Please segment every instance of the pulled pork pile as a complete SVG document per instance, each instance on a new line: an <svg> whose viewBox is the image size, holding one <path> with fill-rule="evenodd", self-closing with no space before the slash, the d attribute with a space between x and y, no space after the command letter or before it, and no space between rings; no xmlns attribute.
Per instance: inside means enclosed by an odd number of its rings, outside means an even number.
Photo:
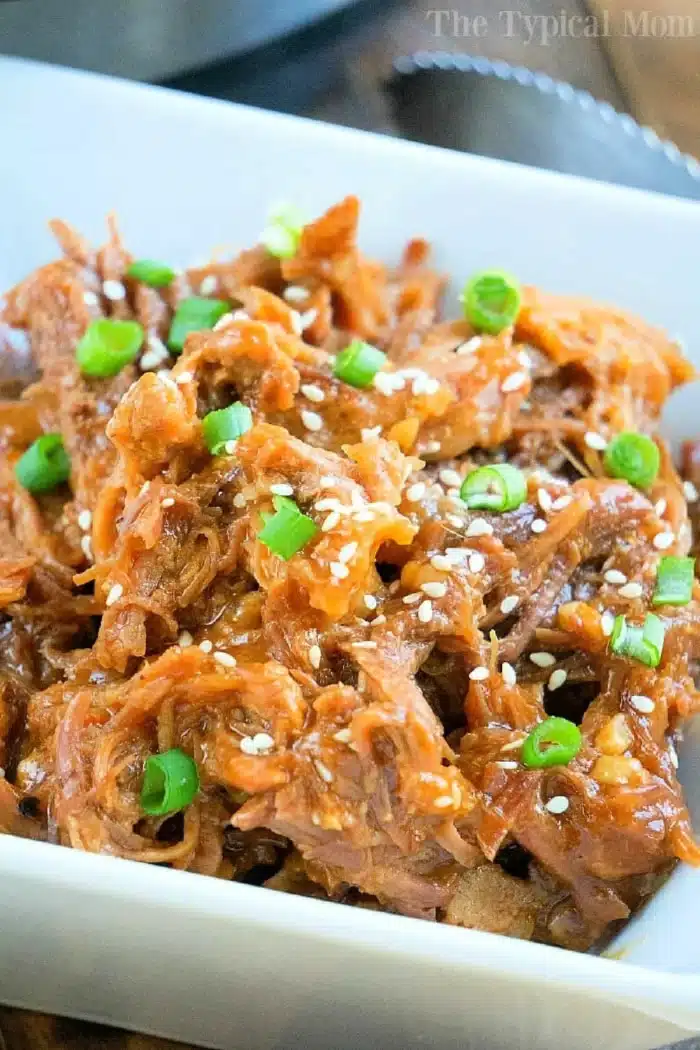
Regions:
<svg viewBox="0 0 700 1050"><path fill-rule="evenodd" d="M304 228L292 257L280 259L260 245L229 261L189 270L158 288L126 274L133 261L111 222L109 243L96 252L64 223L52 224L64 255L8 292L0 326L8 395L0 404L1 484L0 829L78 848L579 949L601 943L658 887L677 861L700 862L677 774L676 740L681 722L700 708L692 673L700 637L698 591L683 605L651 606L661 557L688 555L693 543L688 507L698 496L690 480L682 481L655 430L665 398L693 371L665 335L619 310L526 288L516 321L495 336L438 316L445 279L429 267L427 243L412 240L396 270L366 260L357 249L358 201L350 197ZM138 321L146 335L138 357L111 377L86 377L76 360L76 346L90 324L101 317ZM195 761L200 787L186 807L158 817L143 811L142 788L147 760L177 748ZM522 503L501 513L469 509L459 489L475 468L507 462L522 471L528 487ZM655 437L661 469L647 490L605 475L603 451L614 435L628 431ZM70 482L33 494L17 479L16 462L40 434L60 434L70 462ZM582 744L569 763L532 768L521 759L522 745L534 728L553 715L579 725ZM258 538L281 496L289 497L316 526L312 539L286 561ZM611 647L615 616L638 624L653 610L664 626L663 654L655 667ZM230 309L213 328L190 333L178 357L166 345L177 304L194 295L224 300ZM356 337L383 351L387 361L369 386L357 387L335 376L336 355ZM236 401L251 409L253 426L214 455L204 439L202 417Z"/></svg>

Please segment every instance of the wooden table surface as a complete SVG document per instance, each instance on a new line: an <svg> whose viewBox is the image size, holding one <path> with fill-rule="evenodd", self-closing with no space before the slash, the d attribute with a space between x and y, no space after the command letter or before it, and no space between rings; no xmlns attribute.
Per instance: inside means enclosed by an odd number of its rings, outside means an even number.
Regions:
<svg viewBox="0 0 700 1050"><path fill-rule="evenodd" d="M434 0L406 0L367 10L328 42L326 52L333 64L334 82L322 105L313 108L314 117L376 130L394 130L379 86L389 72L394 57L420 49L471 52L518 63L568 81L636 117L696 156L700 155L700 8L697 0L512 0L501 5L492 0L451 0L444 10L468 17L484 16L489 31L479 38L455 34L455 15L443 16L439 27L433 12L439 7ZM95 1025L6 1008L0 1010L0 1050L175 1050L178 1044ZM544 43L546 24L540 21L530 43L524 20L499 14L500 8L530 15L553 16L561 23L561 10L566 14L565 33ZM577 16L599 16L600 36L587 38L577 35L584 23L572 21ZM686 23L680 21L682 15L689 19L695 34L685 36ZM649 18L644 36L644 11L657 18ZM631 32L638 25L641 34Z"/></svg>

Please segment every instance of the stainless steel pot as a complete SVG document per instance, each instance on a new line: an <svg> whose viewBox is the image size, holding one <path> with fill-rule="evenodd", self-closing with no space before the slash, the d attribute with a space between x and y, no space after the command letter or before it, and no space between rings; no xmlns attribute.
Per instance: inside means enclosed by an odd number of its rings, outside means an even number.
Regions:
<svg viewBox="0 0 700 1050"><path fill-rule="evenodd" d="M37 59L135 79L151 81L166 78L248 50L350 4L353 0L6 0L0 3L0 53Z"/></svg>

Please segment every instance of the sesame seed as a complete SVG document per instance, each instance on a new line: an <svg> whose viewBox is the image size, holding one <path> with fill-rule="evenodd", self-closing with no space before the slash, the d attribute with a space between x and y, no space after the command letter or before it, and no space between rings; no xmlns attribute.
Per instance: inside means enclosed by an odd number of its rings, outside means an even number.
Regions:
<svg viewBox="0 0 700 1050"><path fill-rule="evenodd" d="M241 509L246 507L247 501L243 493L237 493L233 499L233 504L235 508Z"/></svg>
<svg viewBox="0 0 700 1050"><path fill-rule="evenodd" d="M554 500L552 507L553 511L558 511L564 509L569 506L572 501L572 497L569 495L563 495Z"/></svg>
<svg viewBox="0 0 700 1050"><path fill-rule="evenodd" d="M451 559L443 555L433 555L430 559L431 566L437 570L443 572L450 572L455 567Z"/></svg>
<svg viewBox="0 0 700 1050"><path fill-rule="evenodd" d="M338 555L338 561L346 565L356 555L358 548L358 542L350 542L342 547Z"/></svg>
<svg viewBox="0 0 700 1050"><path fill-rule="evenodd" d="M454 469L445 468L440 471L438 476L441 482L445 485L460 488L462 480L460 475Z"/></svg>
<svg viewBox="0 0 700 1050"><path fill-rule="evenodd" d="M511 614L518 605L520 600L518 596L512 595L504 598L500 605L500 611L505 615Z"/></svg>
<svg viewBox="0 0 700 1050"><path fill-rule="evenodd" d="M409 502L419 502L424 496L426 492L426 486L423 482L419 482L412 485L407 489L405 494L406 498Z"/></svg>
<svg viewBox="0 0 700 1050"><path fill-rule="evenodd" d="M612 633L614 628L615 618L614 614L606 609L601 616L601 629L604 636L609 637Z"/></svg>
<svg viewBox="0 0 700 1050"><path fill-rule="evenodd" d="M445 553L446 557L451 561L454 567L464 563L472 553L468 548L456 547L447 547Z"/></svg>
<svg viewBox="0 0 700 1050"><path fill-rule="evenodd" d="M377 626L387 623L387 619L384 614L380 614L374 618L374 619L371 623L372 627Z"/></svg>
<svg viewBox="0 0 700 1050"><path fill-rule="evenodd" d="M211 653L213 648L213 644L211 640L206 639L199 644L199 648L203 653L207 654Z"/></svg>
<svg viewBox="0 0 700 1050"><path fill-rule="evenodd" d="M310 294L309 290L302 286L294 285L290 285L283 291L283 297L287 302L296 303L304 302L308 299Z"/></svg>
<svg viewBox="0 0 700 1050"><path fill-rule="evenodd" d="M607 448L608 442L602 435L596 432L589 431L584 434L584 442L588 448L598 451L603 451Z"/></svg>
<svg viewBox="0 0 700 1050"><path fill-rule="evenodd" d="M668 748L668 752L671 763L675 769L679 769L679 759L675 748L673 742L669 741Z"/></svg>
<svg viewBox="0 0 700 1050"><path fill-rule="evenodd" d="M365 607L370 610L376 610L378 604L378 600L374 595L370 594L365 594L363 599Z"/></svg>
<svg viewBox="0 0 700 1050"><path fill-rule="evenodd" d="M430 396L438 392L440 385L438 380L425 374L414 379L412 383L412 392L414 396L419 396L423 395Z"/></svg>
<svg viewBox="0 0 700 1050"><path fill-rule="evenodd" d="M314 503L314 509L319 513L330 510L340 513L347 511L348 508L343 506L337 498L333 497L327 497Z"/></svg>
<svg viewBox="0 0 700 1050"><path fill-rule="evenodd" d="M656 504L654 508L655 512L658 517L662 517L667 509L667 499L659 499Z"/></svg>
<svg viewBox="0 0 700 1050"><path fill-rule="evenodd" d="M433 613L433 608L430 600L426 599L420 605L418 609L418 618L420 622L426 624L432 621Z"/></svg>
<svg viewBox="0 0 700 1050"><path fill-rule="evenodd" d="M274 748L275 744L274 738L269 734L264 732L260 732L253 737L252 739L258 753L262 751L268 751Z"/></svg>
<svg viewBox="0 0 700 1050"><path fill-rule="evenodd" d="M312 308L300 314L300 324L302 332L306 330L313 325L318 316L318 309Z"/></svg>
<svg viewBox="0 0 700 1050"><path fill-rule="evenodd" d="M301 419L305 428L313 432L317 432L321 430L323 426L323 418L318 414L308 410L303 410L301 413Z"/></svg>
<svg viewBox="0 0 700 1050"><path fill-rule="evenodd" d="M314 669L318 669L320 666L322 658L322 652L320 646L313 644L309 650L309 662Z"/></svg>
<svg viewBox="0 0 700 1050"><path fill-rule="evenodd" d="M223 666L231 668L235 667L237 663L235 657L228 653L222 651L218 651L213 654L213 659Z"/></svg>
<svg viewBox="0 0 700 1050"><path fill-rule="evenodd" d="M630 697L630 704L639 712L645 714L651 714L655 709L655 703L648 696L635 694Z"/></svg>
<svg viewBox="0 0 700 1050"><path fill-rule="evenodd" d="M291 324L294 334L300 337L303 332L303 325L301 315L297 310L291 309L290 314Z"/></svg>
<svg viewBox="0 0 700 1050"><path fill-rule="evenodd" d="M158 380L174 392L179 393L177 385L172 379L168 370L162 369L156 373Z"/></svg>
<svg viewBox="0 0 700 1050"><path fill-rule="evenodd" d="M150 481L146 481L142 486L139 493L140 496L143 496L147 494L150 488Z"/></svg>
<svg viewBox="0 0 700 1050"><path fill-rule="evenodd" d="M547 652L534 652L530 654L529 658L532 663L541 668L547 668L554 665L556 662L555 656Z"/></svg>
<svg viewBox="0 0 700 1050"><path fill-rule="evenodd" d="M325 394L322 388L315 384L303 384L300 388L301 393L309 400L315 403L322 403L325 399Z"/></svg>
<svg viewBox="0 0 700 1050"><path fill-rule="evenodd" d="M547 525L546 521L540 518L538 518L532 521L530 528L534 534L540 534L547 530Z"/></svg>
<svg viewBox="0 0 700 1050"><path fill-rule="evenodd" d="M176 376L175 382L179 385L186 385L194 379L193 375L190 371L185 371Z"/></svg>
<svg viewBox="0 0 700 1050"><path fill-rule="evenodd" d="M698 490L692 481L685 481L683 484L683 490L685 498L688 502L694 502L698 500Z"/></svg>
<svg viewBox="0 0 700 1050"><path fill-rule="evenodd" d="M450 807L454 805L454 799L450 796L441 796L434 800L434 806L437 808L445 808Z"/></svg>
<svg viewBox="0 0 700 1050"><path fill-rule="evenodd" d="M167 350L164 354L154 349L150 349L140 356L139 367L141 371L147 371L156 369L168 356Z"/></svg>
<svg viewBox="0 0 700 1050"><path fill-rule="evenodd" d="M517 356L519 363L525 368L529 370L532 366L532 362L530 357L525 351L521 350L522 351L518 351Z"/></svg>
<svg viewBox="0 0 700 1050"><path fill-rule="evenodd" d="M620 571L615 569L609 569L604 574L604 578L606 582L615 585L623 585L627 583L628 579L626 575Z"/></svg>
<svg viewBox="0 0 700 1050"><path fill-rule="evenodd" d="M453 514L446 514L445 519L453 528L458 529L463 527L465 523L464 523L463 519Z"/></svg>
<svg viewBox="0 0 700 1050"><path fill-rule="evenodd" d="M126 295L126 290L122 282L112 279L108 279L103 282L102 289L105 297L112 301L120 301L125 299Z"/></svg>
<svg viewBox="0 0 700 1050"><path fill-rule="evenodd" d="M484 518L477 518L471 521L466 531L466 536L470 538L474 538L493 534L493 527Z"/></svg>
<svg viewBox="0 0 700 1050"><path fill-rule="evenodd" d="M227 440L224 444L224 450L227 455L233 455L235 452L237 444L237 440L233 439L231 440Z"/></svg>
<svg viewBox="0 0 700 1050"><path fill-rule="evenodd" d="M199 295L206 296L212 295L217 291L218 285L218 280L216 276L211 274L204 277L199 286Z"/></svg>
<svg viewBox="0 0 700 1050"><path fill-rule="evenodd" d="M378 372L375 376L373 382L374 387L381 393L387 396L404 389L406 384L405 378L398 373L382 372Z"/></svg>
<svg viewBox="0 0 700 1050"><path fill-rule="evenodd" d="M325 764L318 760L314 760L314 765L319 775L325 782L330 783L332 782L334 778L332 773Z"/></svg>
<svg viewBox="0 0 700 1050"><path fill-rule="evenodd" d="M370 428L361 428L361 439L363 442L367 442L379 437L383 429L381 425Z"/></svg>
<svg viewBox="0 0 700 1050"><path fill-rule="evenodd" d="M547 490L540 488L537 492L537 499L540 507L545 514L552 510L553 502L552 497Z"/></svg>
<svg viewBox="0 0 700 1050"><path fill-rule="evenodd" d="M83 294L83 299L85 304L89 306L97 306L99 303L99 298L95 292L87 290Z"/></svg>
<svg viewBox="0 0 700 1050"><path fill-rule="evenodd" d="M476 352L483 345L483 339L479 336L475 336L461 344L456 348L455 353L460 356L470 354Z"/></svg>
<svg viewBox="0 0 700 1050"><path fill-rule="evenodd" d="M171 497L167 497L161 501L161 507L166 509L171 507L175 505L175 499Z"/></svg>
<svg viewBox="0 0 700 1050"><path fill-rule="evenodd" d="M236 309L231 315L231 319L234 321L247 321L251 319L247 311L240 309Z"/></svg>
<svg viewBox="0 0 700 1050"><path fill-rule="evenodd" d="M408 605L416 604L417 602L421 601L422 597L421 592L414 592L406 595L402 598L403 604Z"/></svg>
<svg viewBox="0 0 700 1050"><path fill-rule="evenodd" d="M566 796L559 795L551 798L545 805L545 809L550 813L554 815L559 815L564 813L569 809L570 801Z"/></svg>
<svg viewBox="0 0 700 1050"><path fill-rule="evenodd" d="M338 731L333 735L333 739L339 742L344 743L349 743L352 738L351 730L349 728L345 728Z"/></svg>
<svg viewBox="0 0 700 1050"><path fill-rule="evenodd" d="M426 444L425 449L426 454L434 454L438 453L441 449L441 442L433 440Z"/></svg>
<svg viewBox="0 0 700 1050"><path fill-rule="evenodd" d="M287 483L276 483L270 485L270 493L281 496L292 496L294 492L293 486Z"/></svg>
<svg viewBox="0 0 700 1050"><path fill-rule="evenodd" d="M673 533L669 532L662 533L658 533L653 539L653 544L656 549L661 550L665 550L672 546L675 541L675 537Z"/></svg>
<svg viewBox="0 0 700 1050"><path fill-rule="evenodd" d="M331 511L326 518L321 526L322 532L328 532L335 528L340 523L341 517L337 511Z"/></svg>
<svg viewBox="0 0 700 1050"><path fill-rule="evenodd" d="M325 489L334 487L336 480L334 477L325 475L319 479L319 486L321 489Z"/></svg>
<svg viewBox="0 0 700 1050"><path fill-rule="evenodd" d="M330 571L333 576L338 579L343 579L347 578L349 574L349 570L345 564L336 561L330 564Z"/></svg>
<svg viewBox="0 0 700 1050"><path fill-rule="evenodd" d="M517 680L517 676L514 668L509 662L504 662L501 669L502 678L507 686L515 686Z"/></svg>
<svg viewBox="0 0 700 1050"><path fill-rule="evenodd" d="M560 668L552 672L548 681L548 687L550 691L554 691L561 687L566 682L568 675L566 671Z"/></svg>
<svg viewBox="0 0 700 1050"><path fill-rule="evenodd" d="M88 559L92 559L92 554L91 539L89 535L84 535L81 539L80 545L84 555Z"/></svg>
<svg viewBox="0 0 700 1050"><path fill-rule="evenodd" d="M620 587L619 592L618 592L621 597L631 599L635 599L641 597L643 593L643 588L641 584L632 582Z"/></svg>
<svg viewBox="0 0 700 1050"><path fill-rule="evenodd" d="M79 526L82 531L87 531L91 528L92 520L92 515L89 510L85 509L78 515L77 521Z"/></svg>
<svg viewBox="0 0 700 1050"><path fill-rule="evenodd" d="M522 747L523 742L523 738L519 738L509 742L502 747L501 750L502 753L511 751L516 750Z"/></svg>
<svg viewBox="0 0 700 1050"><path fill-rule="evenodd" d="M514 392L520 389L528 380L528 374L522 371L518 371L509 375L501 384L501 391L504 393Z"/></svg>
<svg viewBox="0 0 700 1050"><path fill-rule="evenodd" d="M476 551L472 555L470 553L468 563L469 567L469 571L475 574L481 572L486 564L486 560L483 555Z"/></svg>
<svg viewBox="0 0 700 1050"><path fill-rule="evenodd" d="M506 770L513 770L519 768L519 763L511 760L499 760L494 763L498 768Z"/></svg>
<svg viewBox="0 0 700 1050"><path fill-rule="evenodd" d="M233 312L228 312L221 317L215 324L212 331L218 331L228 326L235 318Z"/></svg>
<svg viewBox="0 0 700 1050"><path fill-rule="evenodd" d="M106 606L109 607L116 603L122 597L124 590L123 586L119 583L115 583L111 588L106 599Z"/></svg>
<svg viewBox="0 0 700 1050"><path fill-rule="evenodd" d="M445 596L447 592L447 584L440 582L431 582L422 583L421 589L425 594L432 598L441 598Z"/></svg>
<svg viewBox="0 0 700 1050"><path fill-rule="evenodd" d="M242 752L251 756L257 756L258 751L253 738L246 736L241 739L239 745Z"/></svg>
<svg viewBox="0 0 700 1050"><path fill-rule="evenodd" d="M484 666L478 666L472 670L469 675L470 680L475 681L484 681L489 677L490 673L489 669Z"/></svg>
<svg viewBox="0 0 700 1050"><path fill-rule="evenodd" d="M187 648L191 646L193 642L193 637L191 633L187 630L183 630L180 634L178 638L178 644L183 648Z"/></svg>
<svg viewBox="0 0 700 1050"><path fill-rule="evenodd" d="M361 640L350 643L353 648L368 649L375 649L378 647L376 641L370 640Z"/></svg>

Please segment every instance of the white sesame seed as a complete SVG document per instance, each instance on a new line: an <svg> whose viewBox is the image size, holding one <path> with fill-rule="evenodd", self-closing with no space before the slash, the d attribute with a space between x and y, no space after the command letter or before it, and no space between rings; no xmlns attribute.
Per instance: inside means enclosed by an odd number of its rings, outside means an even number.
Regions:
<svg viewBox="0 0 700 1050"><path fill-rule="evenodd" d="M112 279L108 279L103 282L102 289L105 297L112 301L120 301L125 299L126 295L126 290L122 282Z"/></svg>
<svg viewBox="0 0 700 1050"><path fill-rule="evenodd" d="M336 480L334 477L325 475L320 477L319 482L319 488L324 489L331 488L335 486Z"/></svg>
<svg viewBox="0 0 700 1050"><path fill-rule="evenodd" d="M500 611L505 615L511 614L518 605L520 600L518 596L510 595L503 599L500 605Z"/></svg>
<svg viewBox="0 0 700 1050"><path fill-rule="evenodd" d="M509 662L504 662L501 668L502 677L506 685L513 686L517 683L517 676L514 668Z"/></svg>
<svg viewBox="0 0 700 1050"><path fill-rule="evenodd" d="M372 627L381 625L387 623L387 617L383 614L378 614L371 622Z"/></svg>
<svg viewBox="0 0 700 1050"><path fill-rule="evenodd" d="M482 518L477 518L471 521L466 531L466 536L469 538L474 538L493 534L493 526L484 519Z"/></svg>
<svg viewBox="0 0 700 1050"><path fill-rule="evenodd" d="M699 494L696 487L692 481L685 481L683 484L683 490L685 498L688 502L694 502L698 500Z"/></svg>
<svg viewBox="0 0 700 1050"><path fill-rule="evenodd" d="M139 363L139 367L141 371L147 371L156 369L168 356L166 350L165 356L160 352L154 349L150 349L142 354Z"/></svg>
<svg viewBox="0 0 700 1050"><path fill-rule="evenodd" d="M472 670L469 675L470 680L475 681L483 681L489 677L490 673L489 669L484 666L478 666Z"/></svg>
<svg viewBox="0 0 700 1050"><path fill-rule="evenodd" d="M83 294L83 299L86 305L91 306L97 306L99 303L99 298L95 292L87 290Z"/></svg>
<svg viewBox="0 0 700 1050"><path fill-rule="evenodd" d="M532 663L541 668L547 668L553 666L556 662L556 657L550 653L546 652L534 652L530 654L529 658Z"/></svg>
<svg viewBox="0 0 700 1050"><path fill-rule="evenodd" d="M211 653L213 648L213 644L211 640L206 639L199 643L199 648L203 653L207 654Z"/></svg>
<svg viewBox="0 0 700 1050"><path fill-rule="evenodd" d="M187 630L183 630L180 634L178 638L178 644L183 648L187 648L191 646L193 642L193 637L191 633Z"/></svg>
<svg viewBox="0 0 700 1050"><path fill-rule="evenodd" d="M572 497L569 495L563 495L554 500L552 506L552 510L557 511L564 509L569 506L572 501Z"/></svg>
<svg viewBox="0 0 700 1050"><path fill-rule="evenodd" d="M644 695L635 694L630 697L630 704L639 712L645 714L651 714L655 709L655 702L648 697Z"/></svg>
<svg viewBox="0 0 700 1050"><path fill-rule="evenodd" d="M368 649L375 649L378 647L376 641L370 640L361 640L350 643L353 648Z"/></svg>
<svg viewBox="0 0 700 1050"><path fill-rule="evenodd" d="M106 599L106 606L109 607L119 601L123 594L124 590L123 586L119 583L115 583L111 588Z"/></svg>
<svg viewBox="0 0 700 1050"><path fill-rule="evenodd" d="M425 594L432 598L441 598L445 596L447 592L447 584L440 582L431 581L422 584L421 589Z"/></svg>
<svg viewBox="0 0 700 1050"><path fill-rule="evenodd" d="M309 400L315 403L322 403L325 399L325 394L322 388L315 384L303 384L300 388L301 393Z"/></svg>
<svg viewBox="0 0 700 1050"><path fill-rule="evenodd" d="M330 564L330 571L333 576L338 579L343 579L347 578L349 574L349 570L345 564L336 561Z"/></svg>
<svg viewBox="0 0 700 1050"><path fill-rule="evenodd" d="M566 682L568 675L564 669L560 668L554 671L553 671L548 680L548 687L550 691L554 691L561 687Z"/></svg>
<svg viewBox="0 0 700 1050"><path fill-rule="evenodd" d="M241 739L239 745L242 752L251 756L257 756L258 752L257 748L252 737L246 736Z"/></svg>
<svg viewBox="0 0 700 1050"><path fill-rule="evenodd" d="M627 583L628 579L626 575L620 571L615 569L609 569L604 574L605 581L614 585L623 585Z"/></svg>
<svg viewBox="0 0 700 1050"><path fill-rule="evenodd" d="M596 432L589 431L584 434L584 442L590 449L598 451L603 451L607 448L608 442L602 435Z"/></svg>
<svg viewBox="0 0 700 1050"><path fill-rule="evenodd" d="M172 379L169 371L165 369L161 369L156 373L158 380L171 390L179 394L178 386Z"/></svg>
<svg viewBox="0 0 700 1050"><path fill-rule="evenodd" d="M340 523L341 517L337 511L333 511L328 514L321 527L323 532L328 532L334 529Z"/></svg>
<svg viewBox="0 0 700 1050"><path fill-rule="evenodd" d="M291 323L294 334L300 337L303 332L303 324L301 314L293 308L290 312Z"/></svg>
<svg viewBox="0 0 700 1050"><path fill-rule="evenodd" d="M85 535L81 538L80 545L83 553L87 559L92 559L92 554L91 539L89 535Z"/></svg>
<svg viewBox="0 0 700 1050"><path fill-rule="evenodd" d="M237 662L234 656L226 652L218 651L213 654L213 659L223 666L231 668L236 666Z"/></svg>
<svg viewBox="0 0 700 1050"><path fill-rule="evenodd" d="M304 302L310 297L310 291L302 286L294 285L290 285L283 291L283 297L287 302L296 303Z"/></svg>
<svg viewBox="0 0 700 1050"><path fill-rule="evenodd" d="M477 574L483 570L486 564L485 559L478 551L470 555L468 559L468 566L470 573Z"/></svg>
<svg viewBox="0 0 700 1050"><path fill-rule="evenodd" d="M314 508L317 512L321 513L327 510L335 511L341 514L349 508L343 506L337 498L333 497L326 497L314 503Z"/></svg>
<svg viewBox="0 0 700 1050"><path fill-rule="evenodd" d="M519 763L511 760L499 760L494 763L496 767L506 770L513 770L519 768Z"/></svg>
<svg viewBox="0 0 700 1050"><path fill-rule="evenodd" d="M468 548L456 547L446 547L445 554L455 567L466 562L472 552Z"/></svg>
<svg viewBox="0 0 700 1050"><path fill-rule="evenodd" d="M568 797L560 795L551 798L545 805L545 809L550 813L554 815L559 815L564 813L569 809L570 801Z"/></svg>
<svg viewBox="0 0 700 1050"><path fill-rule="evenodd" d="M234 455L237 445L237 439L232 439L228 440L224 443L224 450L227 455Z"/></svg>
<svg viewBox="0 0 700 1050"><path fill-rule="evenodd" d="M199 286L199 294L206 297L212 295L217 291L218 285L218 280L216 276L211 274L204 277Z"/></svg>
<svg viewBox="0 0 700 1050"><path fill-rule="evenodd" d="M302 332L306 330L313 325L318 316L318 309L312 308L300 314L300 324Z"/></svg>
<svg viewBox="0 0 700 1050"><path fill-rule="evenodd" d="M333 739L341 743L347 743L351 742L352 738L352 734L350 728L345 728L338 731L333 735Z"/></svg>
<svg viewBox="0 0 700 1050"><path fill-rule="evenodd" d="M456 529L462 528L465 524L463 519L453 514L447 513L445 519L449 525Z"/></svg>
<svg viewBox="0 0 700 1050"><path fill-rule="evenodd" d="M426 444L425 449L426 454L434 454L438 453L441 449L441 443L436 440L432 440Z"/></svg>
<svg viewBox="0 0 700 1050"><path fill-rule="evenodd" d="M426 492L426 486L423 482L419 482L412 485L407 489L405 494L406 498L409 502L419 502L424 496Z"/></svg>
<svg viewBox="0 0 700 1050"><path fill-rule="evenodd" d="M454 469L445 468L440 471L438 476L441 482L445 485L460 488L462 481L461 477Z"/></svg>
<svg viewBox="0 0 700 1050"><path fill-rule="evenodd" d="M418 603L422 598L422 594L419 592L414 592L406 595L402 598L402 602L406 605L410 605Z"/></svg>
<svg viewBox="0 0 700 1050"><path fill-rule="evenodd" d="M523 367L529 371L532 366L532 361L529 355L525 351L521 350L517 353L518 361Z"/></svg>
<svg viewBox="0 0 700 1050"><path fill-rule="evenodd" d="M233 312L229 312L225 314L214 324L213 331L218 331L226 327L236 319ZM237 313L244 312L242 311L237 311Z"/></svg>
<svg viewBox="0 0 700 1050"><path fill-rule="evenodd" d="M318 414L308 410L303 410L301 413L301 419L305 428L313 432L319 432L323 427L323 418Z"/></svg>
<svg viewBox="0 0 700 1050"><path fill-rule="evenodd" d="M454 567L454 563L447 557L439 554L431 556L430 561L431 566L437 570L443 572L450 572Z"/></svg>
<svg viewBox="0 0 700 1050"><path fill-rule="evenodd" d="M150 481L146 481L142 486L139 493L140 496L143 496L147 494L150 488Z"/></svg>
<svg viewBox="0 0 700 1050"><path fill-rule="evenodd" d="M667 499L659 499L656 504L654 508L655 512L658 517L662 517L667 509Z"/></svg>
<svg viewBox="0 0 700 1050"><path fill-rule="evenodd" d="M292 496L294 492L293 486L287 483L276 483L270 485L270 493L281 496Z"/></svg>
<svg viewBox="0 0 700 1050"><path fill-rule="evenodd" d="M643 593L643 588L641 584L632 582L620 587L619 592L618 592L621 597L629 599L635 599L641 597Z"/></svg>
<svg viewBox="0 0 700 1050"><path fill-rule="evenodd" d="M612 633L614 628L615 618L614 614L608 610L603 612L601 619L601 629L604 636L609 637Z"/></svg>
<svg viewBox="0 0 700 1050"><path fill-rule="evenodd" d="M661 550L665 550L671 547L675 541L675 537L673 533L669 532L662 533L658 533L653 539L653 544L656 549Z"/></svg>
<svg viewBox="0 0 700 1050"><path fill-rule="evenodd" d="M511 751L516 750L522 747L523 742L523 738L519 738L509 742L502 747L501 750L502 753Z"/></svg>
<svg viewBox="0 0 700 1050"><path fill-rule="evenodd" d="M240 309L236 309L231 315L231 320L235 322L246 321L251 320L250 316L246 310Z"/></svg>
<svg viewBox="0 0 700 1050"><path fill-rule="evenodd" d="M233 499L233 504L236 508L241 509L245 508L247 505L247 501L243 493L237 493Z"/></svg>
<svg viewBox="0 0 700 1050"><path fill-rule="evenodd" d="M85 509L78 515L77 521L79 526L82 531L87 531L91 528L92 520L92 515L89 510Z"/></svg>
<svg viewBox="0 0 700 1050"><path fill-rule="evenodd" d="M338 554L338 561L346 565L356 555L358 548L358 542L350 542L342 547Z"/></svg>
<svg viewBox="0 0 700 1050"><path fill-rule="evenodd" d="M322 780L329 784L333 783L333 775L327 765L326 766L316 758L314 761L314 766L316 767L316 771Z"/></svg>
<svg viewBox="0 0 700 1050"><path fill-rule="evenodd" d="M320 666L322 658L322 652L320 646L313 644L309 650L309 662L314 669L318 669Z"/></svg>
<svg viewBox="0 0 700 1050"><path fill-rule="evenodd" d="M553 504L552 498L549 492L543 488L539 488L537 492L537 497L538 503L543 512L547 513L551 511Z"/></svg>
<svg viewBox="0 0 700 1050"><path fill-rule="evenodd" d="M161 507L166 508L166 509L172 507L175 503L175 499L171 497L167 497L161 501Z"/></svg>
<svg viewBox="0 0 700 1050"><path fill-rule="evenodd" d="M450 796L441 796L434 800L434 806L437 808L445 808L450 807L454 805L454 799Z"/></svg>
<svg viewBox="0 0 700 1050"><path fill-rule="evenodd" d="M438 392L440 388L440 384L438 380L426 374L414 379L412 383L412 392L414 396L422 396L420 395L430 396Z"/></svg>
<svg viewBox="0 0 700 1050"><path fill-rule="evenodd" d="M528 380L528 374L522 371L518 371L509 375L501 384L501 391L504 393L514 392L520 389Z"/></svg>
<svg viewBox="0 0 700 1050"><path fill-rule="evenodd" d="M192 373L188 371L184 371L177 376L175 380L176 384L181 385L186 385L192 381L194 377Z"/></svg>
<svg viewBox="0 0 700 1050"><path fill-rule="evenodd" d="M479 336L475 336L461 344L456 348L455 353L460 356L473 353L479 350L483 343L483 338Z"/></svg>
<svg viewBox="0 0 700 1050"><path fill-rule="evenodd" d="M398 373L383 372L379 371L374 377L373 384L378 391L386 396L389 396L396 392L403 390L406 384L405 378Z"/></svg>
<svg viewBox="0 0 700 1050"><path fill-rule="evenodd" d="M258 753L274 749L275 743L274 739L269 733L261 732L256 734L252 739Z"/></svg>
<svg viewBox="0 0 700 1050"><path fill-rule="evenodd" d="M426 624L432 621L433 613L433 608L430 600L426 599L420 605L418 609L418 618L420 622Z"/></svg>
<svg viewBox="0 0 700 1050"><path fill-rule="evenodd" d="M671 763L675 769L679 769L679 759L675 748L672 741L669 741L668 746L668 752Z"/></svg>
<svg viewBox="0 0 700 1050"><path fill-rule="evenodd" d="M538 518L532 521L530 528L534 534L540 534L547 530L547 525L546 521L540 518Z"/></svg>
<svg viewBox="0 0 700 1050"><path fill-rule="evenodd" d="M381 425L369 428L361 428L361 439L363 442L367 442L379 437L381 434L383 429Z"/></svg>

